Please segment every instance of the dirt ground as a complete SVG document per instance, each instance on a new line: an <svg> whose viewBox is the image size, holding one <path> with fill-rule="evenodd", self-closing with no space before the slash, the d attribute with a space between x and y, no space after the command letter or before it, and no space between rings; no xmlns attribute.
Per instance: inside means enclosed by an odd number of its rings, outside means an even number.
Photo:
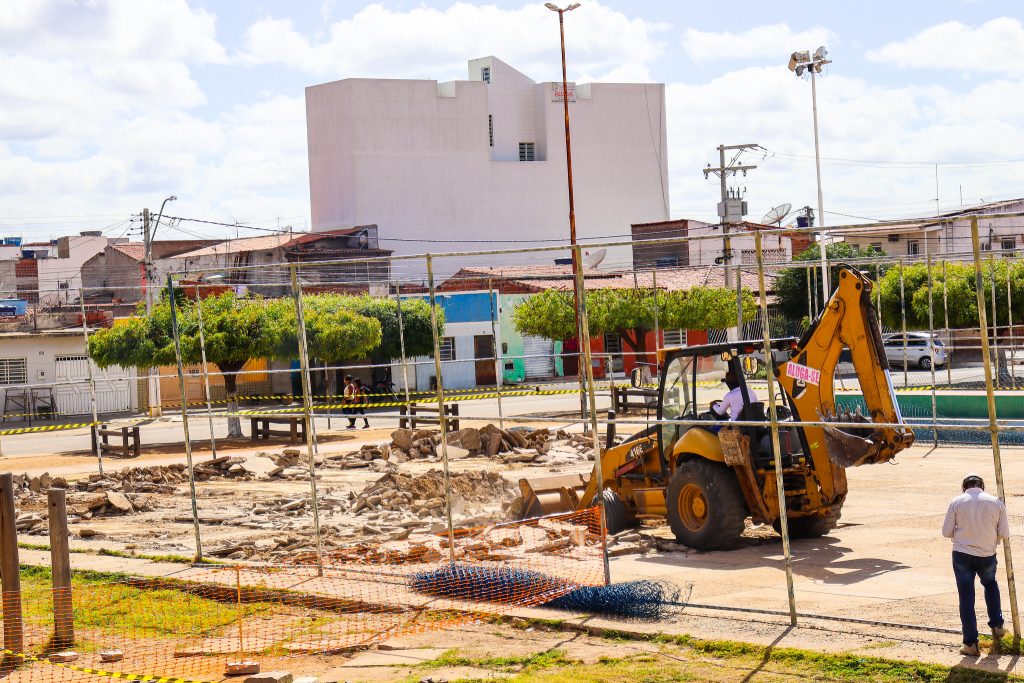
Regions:
<svg viewBox="0 0 1024 683"><path fill-rule="evenodd" d="M849 470L850 491L839 527L827 538L791 544L796 606L800 612L956 630L959 626L947 542L939 532L946 506L966 471L978 471L995 489L991 448L937 448L921 444L899 455L895 464ZM785 564L779 537L755 529L746 546L735 551L702 553L663 542L641 554L630 552L610 561L613 582L656 577L681 587L684 606L662 622L634 624L579 618L580 623L648 632L684 633L699 637L792 646L832 652L852 652L957 665L964 660L955 652L959 637L952 633L801 617L799 628L789 629L786 616L709 609L715 607L785 611L787 607ZM202 536L205 548L225 547L242 540L291 534L309 538L310 513L281 517L282 528L261 529L245 524L258 501L309 496L309 481L240 481L214 480L197 485ZM191 554L194 547L187 489L179 486L180 494L159 496L152 511L87 520L95 536L73 539L73 549L123 549L140 554ZM1021 532L1024 519L1024 459L1020 450L1003 450L1006 494L1016 559L1022 557ZM59 474L70 479L95 472L95 460L79 455L46 455L9 459L4 464L14 472ZM504 465L485 457L452 461L453 471L497 469L507 480L589 470L587 461L558 466ZM359 491L382 474L361 469L351 470L323 469L318 484L320 496L339 496ZM320 445L321 454L340 453L388 439L389 428L344 435ZM462 630L417 636L416 645L446 650L472 641L471 632ZM365 520L327 514L327 524L338 526L337 542L365 537ZM182 455L158 450L135 460L108 460L107 467L133 467L181 461ZM323 680L402 680L401 667L372 668ZM983 667L1003 672L1019 670L1016 658L994 655L980 660ZM100 568L110 558L75 552L72 562L77 568ZM401 465L401 471L418 475L438 465L415 460ZM1004 611L1009 621L1009 604L1005 574L1000 577ZM644 534L670 538L666 527L645 527ZM523 615L551 618L551 610L523 610ZM46 543L45 536L22 536L27 544ZM479 646L485 649L497 646L484 638ZM25 550L22 561L31 561L34 551ZM250 452L282 448L262 445ZM513 642L529 642L525 636L516 635ZM441 674L450 680L465 673ZM199 451L196 462L210 455Z"/></svg>

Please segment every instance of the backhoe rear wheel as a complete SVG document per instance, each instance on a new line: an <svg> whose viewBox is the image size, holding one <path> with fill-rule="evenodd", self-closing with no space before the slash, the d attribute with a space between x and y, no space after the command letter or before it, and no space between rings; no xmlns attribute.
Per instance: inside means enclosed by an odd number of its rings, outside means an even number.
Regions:
<svg viewBox="0 0 1024 683"><path fill-rule="evenodd" d="M738 546L748 512L735 474L726 466L699 457L680 463L671 479L666 491L666 500L669 524L676 538L680 543L699 550L729 549Z"/></svg>
<svg viewBox="0 0 1024 683"><path fill-rule="evenodd" d="M793 518L788 519L789 534L791 539L819 538L827 535L835 529L841 516L842 504L838 504L829 508L824 516L817 515ZM780 533L781 525L777 519L773 524L773 528Z"/></svg>
<svg viewBox="0 0 1024 683"><path fill-rule="evenodd" d="M609 535L616 534L635 525L635 519L629 512L618 494L614 491L610 489L605 489L603 494L606 524L606 530Z"/></svg>

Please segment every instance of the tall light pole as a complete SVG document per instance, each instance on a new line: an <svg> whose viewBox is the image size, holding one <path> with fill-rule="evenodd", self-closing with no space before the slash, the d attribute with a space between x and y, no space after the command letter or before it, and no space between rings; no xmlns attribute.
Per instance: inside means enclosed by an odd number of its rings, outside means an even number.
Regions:
<svg viewBox="0 0 1024 683"><path fill-rule="evenodd" d="M821 172L818 121L816 99L816 75L821 73L822 67L833 62L827 58L827 49L821 45L812 55L807 51L792 52L788 66L800 78L806 70L809 74L811 83L813 123L817 186L818 220L820 227L824 228L825 221L821 180ZM831 295L827 262L827 253L828 233L823 228L820 232L820 241L822 280L822 289L823 305L826 305Z"/></svg>
<svg viewBox="0 0 1024 683"><path fill-rule="evenodd" d="M569 109L569 94L567 84L567 74L564 23L564 14L579 7L580 3L573 3L562 9L549 2L545 3L545 7L558 14L560 34L562 78L562 96L564 112L564 120L569 216L570 242L571 246L576 246L576 232L572 166ZM574 311L576 311L576 323L578 344L582 345L582 334L580 326L579 307L580 300L583 295L577 282L578 278L574 278ZM582 347L578 351L578 376L582 387L584 372L581 366L583 357ZM572 266L574 275L582 265L577 262L576 250L572 250ZM585 400L581 391L581 409L585 415Z"/></svg>
<svg viewBox="0 0 1024 683"><path fill-rule="evenodd" d="M143 210L144 247L145 306L147 314L151 313L154 303L154 296L155 292L152 253L152 244L167 201L176 201L177 197L172 195L163 200L155 223L151 230L149 218L150 213L148 209ZM154 372L154 368L150 368L148 379L148 399L150 415L156 417L162 413L158 372ZM183 395L180 400L186 401Z"/></svg>

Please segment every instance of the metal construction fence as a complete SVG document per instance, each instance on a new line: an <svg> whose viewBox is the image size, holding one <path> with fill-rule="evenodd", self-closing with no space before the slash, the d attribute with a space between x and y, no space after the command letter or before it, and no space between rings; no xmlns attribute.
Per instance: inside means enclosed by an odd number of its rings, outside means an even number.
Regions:
<svg viewBox="0 0 1024 683"><path fill-rule="evenodd" d="M326 429L367 420L390 428L410 419L413 405L425 408L437 429L437 456L443 478L443 529L435 529L438 556L429 569L444 571L462 542L482 551L481 561L558 577L558 590L630 578L616 576L608 548L606 497L598 496L557 542L564 553L535 555L543 567L521 566L455 523L451 481L455 449L448 423L495 424L503 431L545 428L583 434L594 450L594 487L604 491L603 438L610 426L621 436L652 428L686 429L708 425L699 416L723 390L720 362L693 368L698 406L670 417L659 412L655 387L659 352L676 345L695 346L733 336L733 341L749 341L749 385L765 404L764 420L736 420L731 424L763 430L773 458L760 466L780 514L769 540L737 552L772 569L781 582L750 605L741 597L717 604L712 570L689 557L652 575L694 584L694 600L686 604L704 609L749 610L787 615L796 624L802 599L820 616L851 619L832 595L823 598L808 587L819 581L831 586L917 568L890 559L843 560L844 548L822 539L801 540L794 551L786 500L799 492L785 479L780 437L786 428L849 429L839 413L853 409L867 392L841 356L820 413L783 421L779 379L766 367L778 351L771 340L791 335L823 318L817 261L765 262L761 242L776 231L755 232L755 264L647 269L613 261L585 269L583 247L551 247L365 260L387 264L387 282L366 283L365 297L394 305L390 340L400 353L379 363L344 357L345 344L360 347L367 331L333 307L331 295L350 295L354 285L346 276L343 292L331 289L331 270L339 261L303 262L260 267L259 284L287 297L261 297L257 289L243 291L249 269L229 266L204 272L172 273L164 283L168 327L164 350L173 353L173 372L139 373L178 385L175 414L182 436L195 545L191 548L197 560L204 556L203 498L196 493L200 451L214 455L226 427L260 417L301 423L303 465L308 468L308 540L304 566L246 565L236 569L189 569L213 593L203 598L231 604L246 614L203 625L193 642L205 653L220 641L223 655L261 651L266 658L288 649L290 643L321 642L317 652L365 644L427 621L457 623L454 617L424 616L424 609L470 616L490 610L493 594L472 594L473 601L404 599L411 578L402 563L385 560L371 595L345 593L365 584L331 560L337 544L324 544L320 490ZM908 422L927 449L950 443L990 445L995 486L990 489L1006 501L1001 446L1020 444L1024 420L1008 416L997 408L1014 404L1023 375L1017 364L1019 332L1012 317L1018 272L982 255L976 220L972 220L973 249L935 264L933 255L859 258L849 265L871 275L891 278L871 290L879 324L896 338L884 338L887 386L910 398L896 422L871 420L874 428L903 429ZM282 324L281 343L260 367L218 368L207 356L221 358L224 332L207 315L205 302L217 297L233 310L254 314L272 306L265 324ZM737 291L736 312L747 317L719 328L688 330L672 323L659 300L673 292L711 285ZM126 660L153 673L180 678L209 676L208 661L193 668L176 655L182 643L140 648L153 629L135 624L118 638ZM545 326L516 324L515 311L529 297L559 291L573 308L552 306L550 330L578 324L578 333L547 340L519 329ZM285 590L392 615L366 628L282 598ZM604 320L611 318L601 297L589 293L630 291L646 313L628 330L605 331ZM785 318L779 311L778 284L788 271L803 271L808 290L804 320ZM917 595L922 628L949 622L956 615L950 596ZM1014 632L1020 632L1010 539L1003 542L1006 588ZM970 271L970 298L934 284L954 264ZM281 633L259 635L245 612L265 602L281 605L269 620ZM865 622L901 626L908 620L894 605L869 605ZM222 397L212 390L247 376L262 384L261 392ZM640 403L637 413L611 413L619 405L616 389L631 391ZM342 388L345 374L360 377L371 391L356 400ZM37 657L45 650L44 621L31 644L16 656ZM808 570L808 556L833 558L823 576ZM645 240L645 247L721 238L689 237ZM977 318L973 325L950 326L965 306ZM101 422L96 393L92 389L88 425ZM30 676L55 676L42 664L25 669ZM96 334L83 310L77 333ZM136 378L122 378L139 392L155 392ZM36 425L0 429L0 437L38 428ZM918 286L908 300L907 287L912 267ZM497 604L528 606L531 599L497 600ZM897 301L886 301L886 288L901 292ZM735 340L737 324L752 340ZM829 228L833 239L843 237L843 227ZM129 650L149 660L131 661Z"/></svg>

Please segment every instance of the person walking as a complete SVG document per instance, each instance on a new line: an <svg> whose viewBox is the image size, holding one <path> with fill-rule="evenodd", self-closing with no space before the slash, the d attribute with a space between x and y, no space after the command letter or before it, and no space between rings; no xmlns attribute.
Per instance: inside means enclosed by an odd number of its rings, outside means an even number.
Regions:
<svg viewBox="0 0 1024 683"><path fill-rule="evenodd" d="M344 386L342 400L342 410L343 414L348 415L349 424L347 425L347 429L356 429L355 406L357 393L353 377L350 375L344 375Z"/></svg>
<svg viewBox="0 0 1024 683"><path fill-rule="evenodd" d="M359 378L353 380L355 387L355 404L354 413L363 416L364 424L362 428L367 430L370 426L366 414L366 406L368 403L368 397L369 393L367 387L364 386Z"/></svg>
<svg viewBox="0 0 1024 683"><path fill-rule="evenodd" d="M998 498L985 492L985 485L981 475L970 473L962 481L962 493L950 502L942 529L943 536L952 540L953 545L952 560L953 570L959 596L959 610L963 636L963 646L959 653L969 656L979 656L977 617L975 610L975 576L979 579L983 589L992 636L996 641L1007 633L1001 609L1001 600L996 578L997 562L996 552L998 542L1009 537L1008 520L1004 503Z"/></svg>

